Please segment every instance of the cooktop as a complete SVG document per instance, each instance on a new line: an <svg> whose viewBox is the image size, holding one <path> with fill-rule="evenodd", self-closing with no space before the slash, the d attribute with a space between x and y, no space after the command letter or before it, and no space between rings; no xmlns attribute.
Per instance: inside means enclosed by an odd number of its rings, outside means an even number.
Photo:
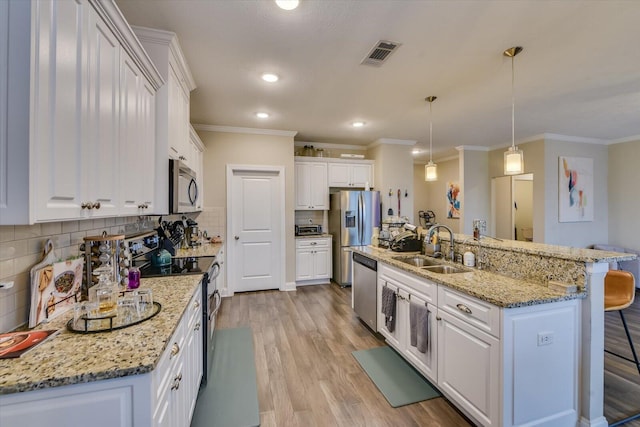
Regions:
<svg viewBox="0 0 640 427"><path fill-rule="evenodd" d="M154 266L149 263L140 267L140 272L141 278L187 275L203 274L209 270L215 260L216 256L204 256L200 257L172 258L172 264L165 266Z"/></svg>

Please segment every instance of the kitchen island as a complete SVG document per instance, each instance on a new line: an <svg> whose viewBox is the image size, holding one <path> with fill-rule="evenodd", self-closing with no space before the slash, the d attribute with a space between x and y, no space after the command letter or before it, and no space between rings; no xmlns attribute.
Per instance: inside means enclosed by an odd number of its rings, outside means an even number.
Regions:
<svg viewBox="0 0 640 427"><path fill-rule="evenodd" d="M154 300L163 306L158 315L137 325L115 331L87 334L72 333L66 329L66 323L73 315L72 310L47 324L40 325L37 329L62 329L61 333L31 350L20 358L0 360L0 425L15 425L17 419L29 426L29 420L46 419L53 425L135 426L168 425L190 415L189 406L195 405L202 366L202 339L201 274L155 278L141 278L141 288L151 288ZM197 251L213 255L220 249L220 245L207 245ZM175 406L187 407L177 411L173 411ZM194 256L192 250L188 256Z"/></svg>
<svg viewBox="0 0 640 427"><path fill-rule="evenodd" d="M471 242L472 236L454 235L457 251L475 250L485 269L467 268L447 262L437 262L461 270L453 274L441 274L403 262L413 255L369 247L355 248L356 252L378 261L378 330L393 347L437 386L459 408L478 424L487 426L544 425L607 425L602 413L603 379L603 281L610 261L630 259L628 254L579 249L512 241ZM416 303L427 307L429 347L425 353L418 352L410 340L409 306ZM385 327L385 316L380 312L383 288L391 289L397 297L396 328L391 331ZM574 293L559 292L547 286L548 279L578 288Z"/></svg>

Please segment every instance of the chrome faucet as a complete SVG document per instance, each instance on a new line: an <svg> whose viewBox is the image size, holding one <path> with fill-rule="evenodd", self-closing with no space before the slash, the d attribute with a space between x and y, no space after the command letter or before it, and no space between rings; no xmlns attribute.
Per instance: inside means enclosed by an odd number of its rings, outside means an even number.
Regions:
<svg viewBox="0 0 640 427"><path fill-rule="evenodd" d="M450 238L450 245L449 256L451 261L454 262L455 255L454 246L454 235L452 230L447 226L443 224L436 224L430 227L425 238L425 243L430 243L434 232L439 228L445 228L449 232Z"/></svg>

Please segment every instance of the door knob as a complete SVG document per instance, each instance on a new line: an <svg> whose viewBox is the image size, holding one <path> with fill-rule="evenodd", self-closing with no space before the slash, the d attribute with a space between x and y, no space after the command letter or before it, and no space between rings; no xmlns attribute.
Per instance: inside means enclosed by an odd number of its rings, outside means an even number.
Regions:
<svg viewBox="0 0 640 427"><path fill-rule="evenodd" d="M239 240L240 237L236 235L234 238L235 240Z"/></svg>

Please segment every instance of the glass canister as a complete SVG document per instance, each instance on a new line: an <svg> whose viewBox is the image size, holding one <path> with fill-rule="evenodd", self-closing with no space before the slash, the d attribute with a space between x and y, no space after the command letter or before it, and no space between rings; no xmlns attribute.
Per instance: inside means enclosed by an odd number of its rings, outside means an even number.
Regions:
<svg viewBox="0 0 640 427"><path fill-rule="evenodd" d="M98 283L92 291L90 299L96 303L98 311L97 313L98 317L106 317L116 314L117 308L117 299L119 291L117 283L113 282L110 276L110 271L108 267L104 267L95 272L99 274Z"/></svg>

